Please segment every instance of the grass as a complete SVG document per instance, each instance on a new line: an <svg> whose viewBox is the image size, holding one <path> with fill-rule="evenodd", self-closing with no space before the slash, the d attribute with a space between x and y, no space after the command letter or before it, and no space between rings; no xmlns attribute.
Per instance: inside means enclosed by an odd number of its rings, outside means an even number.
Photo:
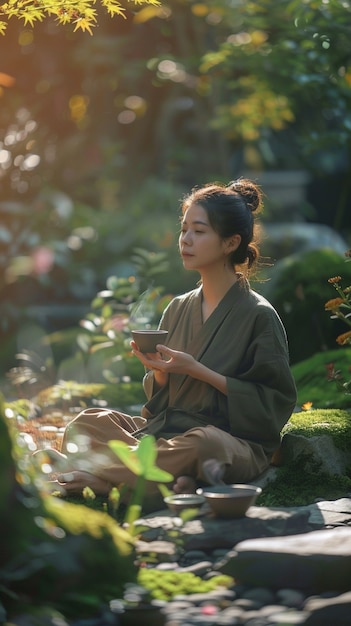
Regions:
<svg viewBox="0 0 351 626"><path fill-rule="evenodd" d="M351 395L343 392L337 389L335 382L328 381L326 366L330 363L335 363L335 369L340 370L345 380L349 380L351 377L350 371L351 361L351 348L342 347L337 349L318 353L307 359L297 364L293 365L291 369L295 380L298 392L298 405L301 406L308 402L312 402L313 407L318 408L337 408L344 409L351 408Z"/></svg>

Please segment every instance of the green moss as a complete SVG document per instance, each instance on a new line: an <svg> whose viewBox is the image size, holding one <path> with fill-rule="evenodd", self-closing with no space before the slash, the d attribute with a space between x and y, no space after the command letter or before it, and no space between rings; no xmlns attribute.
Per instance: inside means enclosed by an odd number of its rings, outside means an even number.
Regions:
<svg viewBox="0 0 351 626"><path fill-rule="evenodd" d="M275 480L265 486L261 495L257 500L257 505L272 506L301 506L314 503L318 499L328 500L340 498L351 492L351 475L329 474L321 470L319 462L312 462L311 458L301 455L277 469ZM351 413L345 410L335 409L310 410L294 413L282 431L282 435L287 434L301 435L305 437L312 437L330 434L336 447L345 451L351 451Z"/></svg>
<svg viewBox="0 0 351 626"><path fill-rule="evenodd" d="M326 365L334 363L335 369L340 370L345 382L351 378L350 368L351 364L351 348L343 347L332 350L317 353L311 357L292 366L291 370L296 383L298 394L298 405L301 406L307 402L312 402L314 408L346 408L351 407L351 396L338 389L334 381L328 381Z"/></svg>
<svg viewBox="0 0 351 626"><path fill-rule="evenodd" d="M108 406L118 408L122 410L127 408L132 405L145 402L145 396L141 382L122 382L117 384L91 383L77 383L74 381L63 381L58 384L47 388L38 393L36 400L39 406L43 407L54 406L58 408L77 405L83 407L91 405L93 401L98 400L106 402Z"/></svg>
<svg viewBox="0 0 351 626"><path fill-rule="evenodd" d="M65 530L74 535L78 535L84 532L97 539L101 538L107 534L111 537L115 546L120 554L124 556L132 554L133 542L130 534L118 525L109 514L101 511L91 509L82 504L74 504L67 501L63 501L55 497L48 497L44 499L45 509L48 515L55 519L55 522L63 526Z"/></svg>
<svg viewBox="0 0 351 626"><path fill-rule="evenodd" d="M27 419L29 419L33 412L34 405L32 401L27 399L21 398L23 399L18 399L14 401L8 402L4 402L4 409L7 410L9 409L12 410L15 416L21 416Z"/></svg>
<svg viewBox="0 0 351 626"><path fill-rule="evenodd" d="M334 500L343 497L351 491L351 480L348 476L334 475L332 476L320 471L320 467L317 464L313 469L309 463L309 471L306 473L306 464L304 459L300 458L286 466L279 468L276 479L271 483L265 486L261 494L257 500L257 505L272 507L282 506L287 507L305 506L314 503L317 499L328 500Z"/></svg>
<svg viewBox="0 0 351 626"><path fill-rule="evenodd" d="M335 446L342 450L351 451L351 415L350 411L335 409L310 410L294 413L287 424L282 431L282 435L288 433L310 437L322 435L328 435L332 436Z"/></svg>
<svg viewBox="0 0 351 626"><path fill-rule="evenodd" d="M213 590L220 586L225 587L230 587L234 582L230 576L224 575L218 575L206 581L190 572L159 571L161 570L141 568L138 574L138 582L149 591L152 598L169 601L178 595L186 595L196 593L205 593Z"/></svg>

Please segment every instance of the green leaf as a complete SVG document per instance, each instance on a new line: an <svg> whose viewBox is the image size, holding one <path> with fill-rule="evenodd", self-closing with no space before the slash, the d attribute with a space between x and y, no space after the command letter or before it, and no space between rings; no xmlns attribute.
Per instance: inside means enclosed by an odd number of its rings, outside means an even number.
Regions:
<svg viewBox="0 0 351 626"><path fill-rule="evenodd" d="M125 519L124 518L124 523L128 524L131 528L131 534L135 534L137 530L138 529L133 529L133 526L134 522L140 518L142 508L140 504L133 504L128 507L128 508Z"/></svg>
<svg viewBox="0 0 351 626"><path fill-rule="evenodd" d="M153 467L156 460L157 454L156 441L154 436L150 435L145 435L140 441L137 452L141 465L144 474L146 475L149 469Z"/></svg>
<svg viewBox="0 0 351 626"><path fill-rule="evenodd" d="M155 466L153 467L148 468L145 474L145 478L148 480L156 482L163 482L167 483L172 482L174 478L172 474Z"/></svg>
<svg viewBox="0 0 351 626"><path fill-rule="evenodd" d="M124 442L117 440L113 440L108 442L109 447L111 448L114 453L118 456L120 460L130 471L136 475L142 475L142 466L139 459L137 454L137 450L133 450Z"/></svg>

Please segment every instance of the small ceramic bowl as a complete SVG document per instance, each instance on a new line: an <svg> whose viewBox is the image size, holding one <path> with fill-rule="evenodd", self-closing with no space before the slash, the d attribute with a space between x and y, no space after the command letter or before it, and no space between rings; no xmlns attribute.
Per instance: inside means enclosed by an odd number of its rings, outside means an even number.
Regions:
<svg viewBox="0 0 351 626"><path fill-rule="evenodd" d="M255 503L256 499L262 492L261 488L253 485L241 484L233 484L231 485L219 485L198 489L196 492L204 496L212 511L217 517L226 518L239 518L244 516L249 508Z"/></svg>
<svg viewBox="0 0 351 626"><path fill-rule="evenodd" d="M144 353L156 353L156 344L164 344L166 340L168 332L167 330L132 330L131 332L133 339L137 345L140 351Z"/></svg>
<svg viewBox="0 0 351 626"><path fill-rule="evenodd" d="M179 513L186 509L199 509L205 502L205 497L201 495L197 494L174 494L165 497L164 500L170 511L174 513Z"/></svg>

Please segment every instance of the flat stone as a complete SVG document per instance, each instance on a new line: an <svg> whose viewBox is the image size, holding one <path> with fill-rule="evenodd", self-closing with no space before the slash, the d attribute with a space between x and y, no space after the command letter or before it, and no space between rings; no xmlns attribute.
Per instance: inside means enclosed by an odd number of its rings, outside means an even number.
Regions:
<svg viewBox="0 0 351 626"><path fill-rule="evenodd" d="M307 626L322 626L327 625L334 626L349 626L351 622L351 592L348 592L334 598L330 598L326 599L322 598L315 598L307 600L304 610L311 613L304 623Z"/></svg>
<svg viewBox="0 0 351 626"><path fill-rule="evenodd" d="M351 524L351 498L345 497L337 500L329 501L319 501L312 504L298 507L289 507L282 509L277 509L273 508L268 510L274 511L277 510L282 510L293 513L298 511L303 512L308 516L308 528L315 530L324 528L328 526L344 525Z"/></svg>
<svg viewBox="0 0 351 626"><path fill-rule="evenodd" d="M350 589L351 581L351 527L341 527L331 529L314 531L304 534L288 536L246 540L237 544L234 550L229 553L227 559L217 565L218 570L235 578L239 583L255 586L263 586L279 589L286 587L317 593L330 590L339 591L345 591Z"/></svg>
<svg viewBox="0 0 351 626"><path fill-rule="evenodd" d="M201 516L176 526L182 538L184 550L197 550L212 551L216 549L232 549L237 543L246 539L265 536L270 537L278 535L282 536L301 533L312 530L316 527L309 524L310 510L301 508L291 509L271 509L264 507L250 507L245 517L234 519L222 519L209 515ZM168 531L175 530L171 520L179 521L179 518L154 514L137 521L136 524L141 526L140 536L143 541L152 541L161 535L166 539ZM320 521L322 528L325 522L321 516Z"/></svg>
<svg viewBox="0 0 351 626"><path fill-rule="evenodd" d="M141 558L148 556L152 556L154 554L157 558L157 562L164 561L176 561L179 555L176 546L172 542L166 541L158 541L146 542L139 539L136 543L135 548L138 555Z"/></svg>

